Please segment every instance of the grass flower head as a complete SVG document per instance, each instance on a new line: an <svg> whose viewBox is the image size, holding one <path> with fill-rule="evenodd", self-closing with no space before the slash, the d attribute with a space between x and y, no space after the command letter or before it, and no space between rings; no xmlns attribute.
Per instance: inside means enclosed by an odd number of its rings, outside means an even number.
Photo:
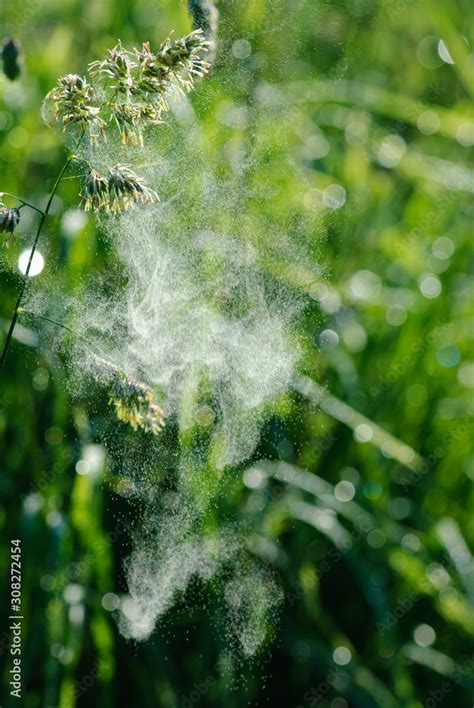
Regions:
<svg viewBox="0 0 474 708"><path fill-rule="evenodd" d="M109 404L113 406L118 419L128 424L135 430L141 429L154 435L158 435L164 427L164 413L161 407L154 402L153 393L147 385L132 378L112 363L98 356L94 356L94 375L96 379L108 387L109 397Z"/></svg>
<svg viewBox="0 0 474 708"><path fill-rule="evenodd" d="M20 221L20 212L18 208L11 208L2 206L0 202L0 232L5 234L4 245L7 249L15 239L14 233Z"/></svg>
<svg viewBox="0 0 474 708"><path fill-rule="evenodd" d="M86 211L93 209L108 208L109 198L108 183L106 178L101 175L97 170L91 168L87 174L86 177L81 194L82 198L81 204L83 204Z"/></svg>
<svg viewBox="0 0 474 708"><path fill-rule="evenodd" d="M117 165L114 167L110 168L108 173L109 207L112 212L125 211L139 204L149 204L159 200L159 198L155 191L145 185L144 180L126 165Z"/></svg>
<svg viewBox="0 0 474 708"><path fill-rule="evenodd" d="M116 93L129 95L134 89L134 80L132 75L132 71L136 64L132 57L131 53L124 49L120 41L113 49L107 51L105 59L101 61L96 61L89 64L89 72L92 77L96 77L103 84L112 88Z"/></svg>
<svg viewBox="0 0 474 708"><path fill-rule="evenodd" d="M82 130L90 132L91 139L95 141L105 126L105 122L100 116L100 106L95 104L97 98L93 88L84 77L74 74L69 74L60 78L56 87L48 93L45 100L52 102L53 111L57 120L62 123L64 131L69 125L76 125Z"/></svg>

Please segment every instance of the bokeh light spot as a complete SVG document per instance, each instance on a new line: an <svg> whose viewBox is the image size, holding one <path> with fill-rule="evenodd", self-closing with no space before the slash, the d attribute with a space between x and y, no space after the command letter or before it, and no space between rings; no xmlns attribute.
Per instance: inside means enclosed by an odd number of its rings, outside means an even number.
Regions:
<svg viewBox="0 0 474 708"><path fill-rule="evenodd" d="M341 646L335 649L333 653L333 659L335 663L342 666L346 665L350 662L352 657L350 651L347 647Z"/></svg>
<svg viewBox="0 0 474 708"><path fill-rule="evenodd" d="M44 267L44 259L41 253L37 249L33 256L31 265L29 273L29 277L33 277L41 273ZM21 253L19 258L18 265L20 272L24 275L26 275L31 249L26 249Z"/></svg>

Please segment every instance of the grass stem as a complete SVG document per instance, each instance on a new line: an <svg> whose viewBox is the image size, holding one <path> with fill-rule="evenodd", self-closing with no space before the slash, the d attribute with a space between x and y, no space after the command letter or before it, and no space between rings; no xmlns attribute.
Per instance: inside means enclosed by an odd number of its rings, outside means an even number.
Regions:
<svg viewBox="0 0 474 708"><path fill-rule="evenodd" d="M68 158L62 168L53 186L44 212L41 211L41 216L38 227L28 261L22 284L18 296L13 312L12 318L0 359L0 367L1 369L4 365L18 316L21 310L21 305L26 288L34 256L43 227L50 210L52 202L62 178L70 164L75 157L73 152ZM75 147L78 148L84 136L84 131L80 137Z"/></svg>

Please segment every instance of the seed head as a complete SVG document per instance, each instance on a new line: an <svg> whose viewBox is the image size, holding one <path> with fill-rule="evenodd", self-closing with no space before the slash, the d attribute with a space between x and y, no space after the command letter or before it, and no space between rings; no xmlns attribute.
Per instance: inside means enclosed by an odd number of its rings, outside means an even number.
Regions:
<svg viewBox="0 0 474 708"><path fill-rule="evenodd" d="M149 43L144 43L141 50L127 51L119 41L113 49L107 51L105 58L89 64L90 84L85 78L75 74L69 74L59 79L58 84L46 97L47 102L51 102L55 118L62 124L64 131L72 125L88 131L91 142L95 144L100 136L106 139L106 126L111 122L117 126L122 145L132 145L143 146L143 132L145 127L159 123L163 112L169 110L168 98L174 91L183 94L191 90L197 77L201 77L208 71L210 64L202 58L212 44L200 28L175 41L169 36L155 54L151 51Z"/></svg>
<svg viewBox="0 0 474 708"><path fill-rule="evenodd" d="M96 379L108 387L109 395L109 402L114 408L118 419L128 424L135 430L140 429L158 436L164 426L164 413L160 406L155 403L151 389L147 385L128 376L112 363L98 356L94 356L94 374Z"/></svg>
<svg viewBox="0 0 474 708"><path fill-rule="evenodd" d="M150 51L150 44L147 42L142 45L142 50L135 50L138 62L139 70L139 89L143 92L152 94L165 92L168 87L168 79L169 69L161 64L157 56Z"/></svg>
<svg viewBox="0 0 474 708"><path fill-rule="evenodd" d="M139 204L152 203L159 200L158 195L144 183L144 180L131 170L127 165L118 165L109 169L107 178L91 167L87 173L81 194L83 204L86 211L104 209L115 213L128 210Z"/></svg>
<svg viewBox="0 0 474 708"><path fill-rule="evenodd" d="M123 48L120 40L117 45L112 49L107 51L105 59L101 61L96 61L89 64L89 72L91 76L96 77L106 85L114 89L115 93L130 95L134 89L134 83L132 71L136 64L132 58L132 54Z"/></svg>
<svg viewBox="0 0 474 708"><path fill-rule="evenodd" d="M175 89L182 93L190 91L193 87L195 77L201 77L208 71L209 65L202 57L203 53L207 52L210 44L201 29L199 29L178 40L172 40L171 35L161 45L157 53L153 54L148 43L143 44L141 52L135 49L139 67L139 77L136 85L140 91L150 94L152 98L160 103L162 111L168 109L166 94Z"/></svg>
<svg viewBox="0 0 474 708"><path fill-rule="evenodd" d="M83 204L86 211L92 210L97 210L101 208L108 208L109 200L109 192L107 179L94 169L90 169L86 176L81 194L82 198L81 205Z"/></svg>
<svg viewBox="0 0 474 708"><path fill-rule="evenodd" d="M92 103L97 100L94 90L84 77L74 74L69 74L58 79L58 85L48 93L45 100L52 102L54 114L57 120L62 123L65 130L69 125L76 125L83 130L90 130L91 140L96 140L97 136L105 127L105 122L100 116L100 108Z"/></svg>
<svg viewBox="0 0 474 708"><path fill-rule="evenodd" d="M158 195L144 183L143 179L136 174L128 167L124 165L118 165L109 169L108 176L108 187L110 200L109 207L112 212L125 211L133 207L137 204L143 204L152 203L159 200Z"/></svg>
<svg viewBox="0 0 474 708"><path fill-rule="evenodd" d="M143 128L145 125L156 124L160 121L158 112L151 104L141 103L117 103L113 107L111 116L114 120L119 130L122 145L136 145L143 146Z"/></svg>
<svg viewBox="0 0 474 708"><path fill-rule="evenodd" d="M162 409L158 405L154 403L152 393L142 384L136 384L133 389L124 397L111 393L109 397L109 403L114 406L116 414L118 419L130 425L134 430L141 429L152 434L157 435L161 432L164 426L164 414ZM116 384L115 388L119 388Z"/></svg>
<svg viewBox="0 0 474 708"><path fill-rule="evenodd" d="M209 69L210 65L202 57L203 53L207 53L210 43L206 38L201 28L189 34L177 40L173 41L170 36L163 42L157 54L158 59L163 66L167 66L171 75L171 82L176 88L182 92L188 92L193 88L195 77L201 77L205 75Z"/></svg>
<svg viewBox="0 0 474 708"><path fill-rule="evenodd" d="M20 212L18 208L0 207L0 231L6 234L3 245L8 249L10 245L14 240L14 232L20 221Z"/></svg>

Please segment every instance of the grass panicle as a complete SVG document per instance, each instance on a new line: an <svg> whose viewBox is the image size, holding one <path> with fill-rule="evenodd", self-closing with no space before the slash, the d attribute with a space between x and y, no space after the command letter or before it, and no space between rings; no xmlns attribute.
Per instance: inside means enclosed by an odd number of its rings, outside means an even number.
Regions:
<svg viewBox="0 0 474 708"><path fill-rule="evenodd" d="M135 430L139 429L157 436L165 426L165 414L161 407L155 403L152 391L147 385L129 376L114 364L98 356L93 355L93 377L100 383L106 386L109 396L109 404L112 405L119 420L129 425Z"/></svg>
<svg viewBox="0 0 474 708"><path fill-rule="evenodd" d="M0 232L5 234L3 245L7 248L15 241L15 231L19 224L20 220L20 212L18 207L12 208L4 206L0 200Z"/></svg>

